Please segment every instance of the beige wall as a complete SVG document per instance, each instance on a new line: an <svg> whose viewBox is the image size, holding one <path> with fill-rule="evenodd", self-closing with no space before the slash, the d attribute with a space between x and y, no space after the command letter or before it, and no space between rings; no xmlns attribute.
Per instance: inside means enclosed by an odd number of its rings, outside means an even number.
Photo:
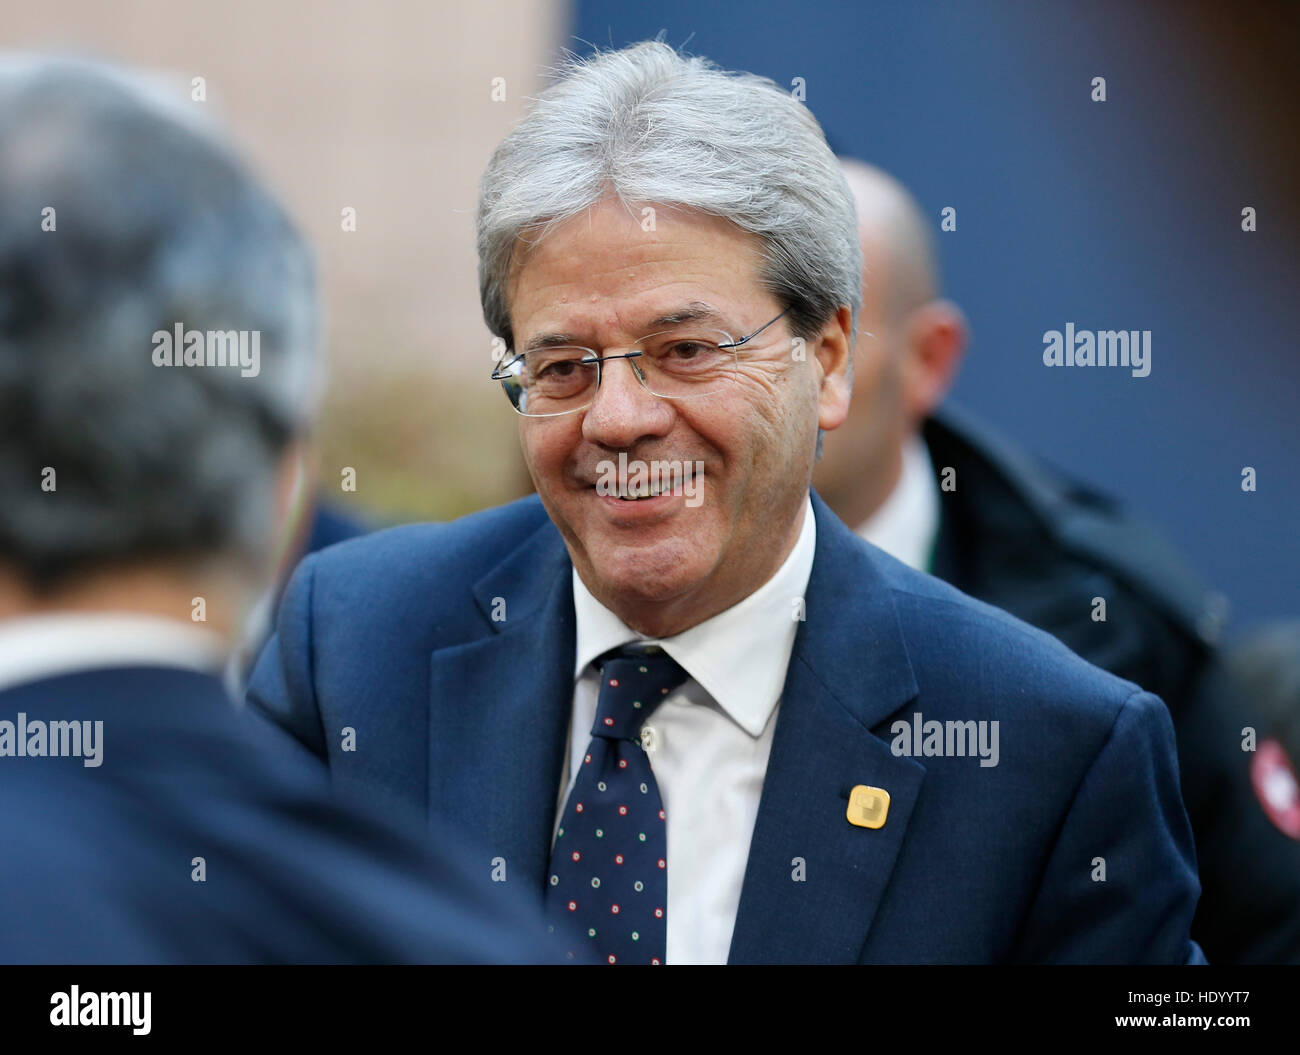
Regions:
<svg viewBox="0 0 1300 1055"><path fill-rule="evenodd" d="M208 103L292 212L318 251L326 307L330 382L318 439L323 485L344 503L394 518L450 517L520 494L522 478L513 413L490 381L491 341L479 313L473 228L478 179L494 146L520 117L562 44L570 15L563 0L366 0L227 0L199 3L174 0L0 0L0 48L77 51L173 74L185 91L194 75L206 78ZM340 495L337 481L343 465L357 469L358 493ZM357 209L357 232L341 231L340 214L345 205ZM492 79L505 78L505 102L491 100Z"/></svg>

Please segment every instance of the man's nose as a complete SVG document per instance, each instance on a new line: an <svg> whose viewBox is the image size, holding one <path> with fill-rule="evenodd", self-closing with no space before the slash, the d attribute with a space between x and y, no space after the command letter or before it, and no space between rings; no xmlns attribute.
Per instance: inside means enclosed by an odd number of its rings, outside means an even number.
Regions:
<svg viewBox="0 0 1300 1055"><path fill-rule="evenodd" d="M664 436L672 427L674 412L668 400L653 394L638 378L636 369L643 369L638 358L622 358L605 361L601 366L601 379L592 404L584 413L583 434L587 441L612 448L630 448L643 436Z"/></svg>

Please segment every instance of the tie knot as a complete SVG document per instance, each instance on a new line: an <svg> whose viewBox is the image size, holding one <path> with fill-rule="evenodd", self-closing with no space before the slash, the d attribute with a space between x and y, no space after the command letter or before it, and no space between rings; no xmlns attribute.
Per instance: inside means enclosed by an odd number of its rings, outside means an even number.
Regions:
<svg viewBox="0 0 1300 1055"><path fill-rule="evenodd" d="M610 739L638 740L640 726L665 697L687 680L689 674L674 660L662 651L650 653L620 649L607 654L600 663L601 685L592 735Z"/></svg>

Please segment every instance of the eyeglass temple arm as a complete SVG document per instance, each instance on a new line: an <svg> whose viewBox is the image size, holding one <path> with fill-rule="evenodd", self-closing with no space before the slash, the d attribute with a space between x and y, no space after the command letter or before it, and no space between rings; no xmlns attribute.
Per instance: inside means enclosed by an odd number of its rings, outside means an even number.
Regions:
<svg viewBox="0 0 1300 1055"><path fill-rule="evenodd" d="M788 306L785 310L771 320L749 335L734 342L727 347L737 348L753 339L788 313L791 309Z"/></svg>

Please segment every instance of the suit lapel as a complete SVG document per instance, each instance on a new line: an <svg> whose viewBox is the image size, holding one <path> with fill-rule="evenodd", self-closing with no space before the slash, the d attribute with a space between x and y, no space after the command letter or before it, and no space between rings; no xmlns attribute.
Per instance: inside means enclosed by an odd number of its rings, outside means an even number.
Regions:
<svg viewBox="0 0 1300 1055"><path fill-rule="evenodd" d="M730 963L856 963L893 870L926 770L913 759L893 756L887 741L871 731L918 693L888 586L865 548L813 494L818 543L806 596L806 619L799 630L783 690L772 749L751 844L729 959ZM858 783L883 788L891 797L886 823L879 830L853 826L846 818L850 790Z"/></svg>
<svg viewBox="0 0 1300 1055"><path fill-rule="evenodd" d="M474 596L495 633L489 637L435 651L431 657L429 815L442 817L474 833L491 856L505 858L507 880L540 892L548 860L572 697L575 627L569 560L558 534L548 520L531 539L477 585Z"/></svg>

